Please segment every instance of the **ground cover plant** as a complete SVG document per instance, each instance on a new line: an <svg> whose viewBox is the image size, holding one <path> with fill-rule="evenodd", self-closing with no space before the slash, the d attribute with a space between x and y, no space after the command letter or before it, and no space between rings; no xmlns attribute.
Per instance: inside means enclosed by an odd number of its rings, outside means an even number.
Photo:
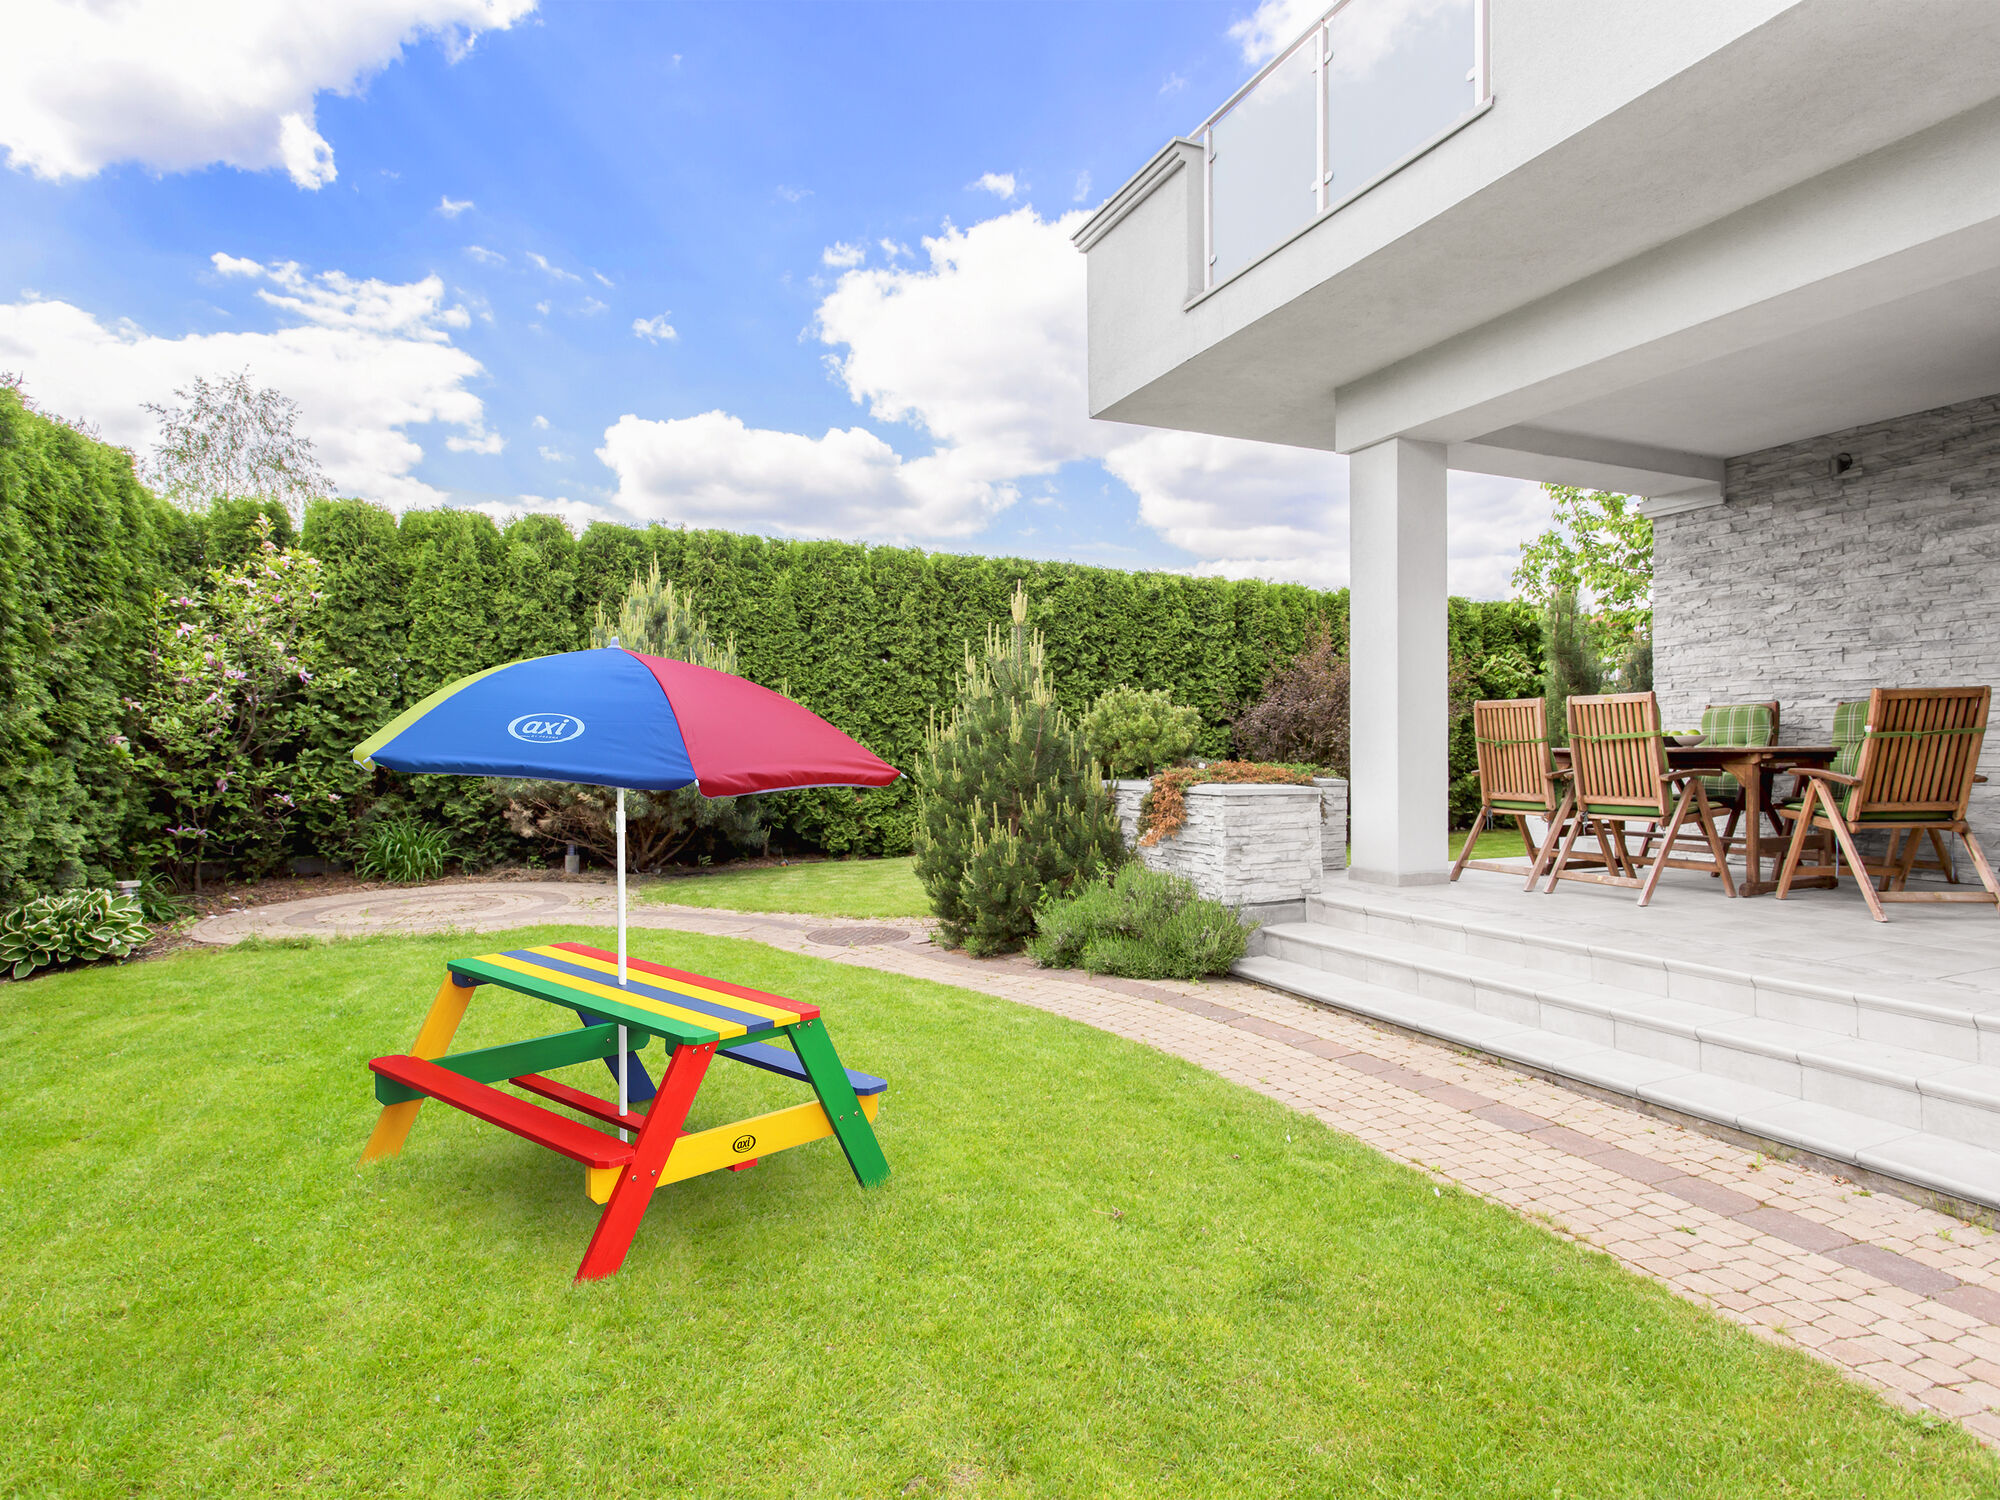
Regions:
<svg viewBox="0 0 2000 1500"><path fill-rule="evenodd" d="M831 860L677 876L643 887L639 900L729 910L811 914L855 918L908 918L929 916L930 903L914 872L913 857Z"/></svg>
<svg viewBox="0 0 2000 1500"><path fill-rule="evenodd" d="M878 1129L896 1175L863 1195L828 1141L664 1191L618 1278L578 1290L568 1283L593 1219L573 1163L430 1104L402 1158L360 1171L354 1161L374 1115L364 1059L406 1046L447 956L469 951L463 936L185 951L153 963L56 975L19 988L0 1015L11 1085L0 1095L4 1358L0 1363L0 1493L91 1497L145 1493L663 1496L1991 1496L2000 1471L1961 1429L1906 1416L1803 1356L1773 1347L1507 1211L1433 1183L1272 1102L1146 1047L987 996L726 940L640 931L636 954L824 1003L846 1060L892 1081ZM468 1048L550 1029L549 1006L482 989L460 1040ZM797 1099L797 1087L745 1068L721 1069L697 1125ZM471 952L603 933L546 928L480 937Z"/></svg>
<svg viewBox="0 0 2000 1500"><path fill-rule="evenodd" d="M150 934L141 903L136 897L101 889L88 889L39 898L0 912L0 971L19 981L41 968L113 957L124 958L146 941Z"/></svg>
<svg viewBox="0 0 2000 1500"><path fill-rule="evenodd" d="M1067 897L1048 901L1037 913L1037 931L1026 947L1042 967L1073 968L1134 978L1190 980L1227 971L1246 952L1248 935L1235 909L1201 897L1191 881L1165 871L1153 870L1135 859L1112 876L1099 877Z"/></svg>

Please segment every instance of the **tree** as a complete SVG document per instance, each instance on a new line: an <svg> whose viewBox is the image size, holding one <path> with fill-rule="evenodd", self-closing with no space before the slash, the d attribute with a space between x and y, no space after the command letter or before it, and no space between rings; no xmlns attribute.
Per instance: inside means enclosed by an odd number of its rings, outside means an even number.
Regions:
<svg viewBox="0 0 2000 1500"><path fill-rule="evenodd" d="M212 383L201 377L174 392L181 405L145 404L163 426L144 477L156 491L186 509L199 512L219 500L277 500L296 520L309 500L331 496L332 489L317 460L311 439L295 431L300 408L275 389L253 387L248 369Z"/></svg>
<svg viewBox="0 0 2000 1500"><path fill-rule="evenodd" d="M1124 851L1115 812L1081 734L1057 706L1046 670L1042 636L1026 628L1026 593L1016 584L1009 627L991 627L982 657L967 649L958 702L948 723L934 721L914 774L919 804L913 838L917 873L931 900L943 942L977 955L1016 950L1034 933L1036 907L1117 865Z"/></svg>
<svg viewBox="0 0 2000 1500"><path fill-rule="evenodd" d="M692 786L671 791L627 791L627 844L629 865L647 871L694 850L706 856L735 849L762 850L768 838L755 803L747 798L707 798ZM627 649L733 673L738 665L734 639L717 639L687 594L662 576L655 558L647 577L633 577L614 622L600 606L589 636L592 647L608 647L614 640ZM607 861L616 858L615 789L556 782L508 779L495 782L509 826L522 837L576 844Z"/></svg>
<svg viewBox="0 0 2000 1500"><path fill-rule="evenodd" d="M1545 609L1544 619L1546 667L1543 692L1552 741L1567 742L1566 703L1569 696L1592 696L1603 689L1601 660L1573 585L1556 596Z"/></svg>
<svg viewBox="0 0 2000 1500"><path fill-rule="evenodd" d="M1556 505L1551 527L1524 547L1512 580L1521 597L1541 610L1546 618L1567 598L1569 611L1582 611L1582 629L1597 660L1599 677L1610 676L1620 690L1637 691L1651 688L1651 593L1653 578L1653 527L1630 496L1547 484Z"/></svg>

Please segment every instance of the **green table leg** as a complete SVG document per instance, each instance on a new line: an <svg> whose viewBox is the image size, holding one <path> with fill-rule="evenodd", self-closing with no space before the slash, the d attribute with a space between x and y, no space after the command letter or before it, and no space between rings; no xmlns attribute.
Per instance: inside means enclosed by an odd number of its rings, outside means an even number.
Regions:
<svg viewBox="0 0 2000 1500"><path fill-rule="evenodd" d="M792 1027L789 1035L807 1075L861 1186L873 1187L886 1180L891 1171L822 1021L816 1017Z"/></svg>

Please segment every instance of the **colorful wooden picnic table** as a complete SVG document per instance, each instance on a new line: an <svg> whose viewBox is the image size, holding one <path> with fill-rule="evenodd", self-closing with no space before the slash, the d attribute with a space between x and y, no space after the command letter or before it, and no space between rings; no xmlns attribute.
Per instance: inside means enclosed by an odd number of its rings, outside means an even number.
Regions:
<svg viewBox="0 0 2000 1500"><path fill-rule="evenodd" d="M452 961L410 1052L371 1060L381 1112L362 1160L399 1154L425 1097L439 1100L581 1163L589 1198L606 1206L575 1277L582 1282L617 1272L657 1187L725 1168L740 1171L774 1152L833 1135L863 1188L885 1181L890 1171L872 1129L886 1082L843 1067L816 1006L645 961L630 959L622 986L615 954L568 942ZM817 1099L740 1122L693 1132L683 1128L712 1059L719 1056L810 1084ZM575 1011L579 1029L455 1054L447 1053L476 987L490 983ZM553 1069L601 1060L617 1074L623 1028L633 1107L621 1115L617 1104L546 1076ZM620 1132L614 1135L492 1086L502 1081ZM657 1087L636 1057L657 1036L670 1054Z"/></svg>

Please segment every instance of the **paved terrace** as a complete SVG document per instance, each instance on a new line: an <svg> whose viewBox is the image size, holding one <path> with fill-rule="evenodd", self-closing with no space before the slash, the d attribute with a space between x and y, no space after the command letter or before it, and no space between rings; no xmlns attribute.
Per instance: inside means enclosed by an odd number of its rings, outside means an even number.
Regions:
<svg viewBox="0 0 2000 1500"><path fill-rule="evenodd" d="M1236 979L1197 984L1139 982L1038 969L1022 959L976 961L931 945L923 925L742 913L648 904L632 912L632 925L744 938L798 953L979 990L1138 1039L1291 1106L1435 1178L1529 1216L1775 1342L1809 1351L1912 1411L1958 1420L1989 1446L2000 1448L2000 1234L1901 1198L1789 1164L1518 1071ZM334 936L388 931L491 930L544 922L604 927L616 921L609 889L569 884L505 883L357 894L258 907L198 924L199 940L226 945L253 934ZM1755 940L1729 922L1734 904L1691 890L1720 926L1717 941ZM1875 962L1864 915L1849 911L1859 962ZM1962 910L1952 915L1977 945L1995 919ZM1937 935L1913 922L1908 946L1926 952ZM2000 975L2000 932L1984 969Z"/></svg>

